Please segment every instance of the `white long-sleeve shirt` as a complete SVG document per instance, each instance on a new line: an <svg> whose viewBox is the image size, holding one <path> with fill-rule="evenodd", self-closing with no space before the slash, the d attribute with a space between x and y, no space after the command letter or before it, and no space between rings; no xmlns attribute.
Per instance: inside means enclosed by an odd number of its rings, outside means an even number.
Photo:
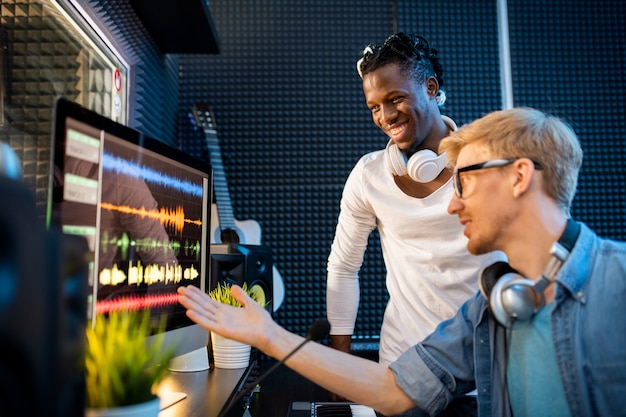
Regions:
<svg viewBox="0 0 626 417"><path fill-rule="evenodd" d="M384 315L380 337L379 362L388 365L402 353L428 335L440 322L453 316L460 305L477 291L479 269L498 260L506 260L502 252L473 257L466 249L467 241L457 217L446 212L453 193L452 180L425 198L414 198L403 193L395 183L384 157L384 151L376 151L363 156L354 167L347 180L343 192L338 221L327 267L327 313L333 335L353 334L359 301L359 286L358 275L371 231L378 227L383 256L387 272L386 281L389 299Z"/></svg>

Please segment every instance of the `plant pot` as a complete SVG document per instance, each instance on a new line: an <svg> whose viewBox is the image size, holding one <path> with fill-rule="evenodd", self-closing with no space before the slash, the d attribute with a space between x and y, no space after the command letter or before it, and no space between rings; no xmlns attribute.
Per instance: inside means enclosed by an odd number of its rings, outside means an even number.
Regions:
<svg viewBox="0 0 626 417"><path fill-rule="evenodd" d="M143 403L125 406L108 408L91 409L89 408L85 410L85 417L157 417L160 410L160 400L157 396L156 398Z"/></svg>
<svg viewBox="0 0 626 417"><path fill-rule="evenodd" d="M213 352L213 356L214 366L221 369L236 369L245 368L249 365L251 346L231 339L225 338L215 333L211 333L211 337Z"/></svg>

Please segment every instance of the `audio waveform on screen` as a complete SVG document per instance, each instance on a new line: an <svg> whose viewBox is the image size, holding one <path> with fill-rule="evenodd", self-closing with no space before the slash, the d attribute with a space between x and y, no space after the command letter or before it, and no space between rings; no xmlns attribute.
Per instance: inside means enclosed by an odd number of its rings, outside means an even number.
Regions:
<svg viewBox="0 0 626 417"><path fill-rule="evenodd" d="M103 209L120 212L126 214L130 214L139 216L143 218L149 218L157 220L167 227L173 227L181 235L185 224L193 224L199 226L203 225L201 220L186 219L185 216L183 206L178 206L174 209L165 208L163 207L157 210L149 210L142 206L141 208L137 208L126 206L120 206L109 203L101 202L101 208Z"/></svg>
<svg viewBox="0 0 626 417"><path fill-rule="evenodd" d="M101 243L101 253L107 253L109 246L111 246L119 248L122 260L128 260L130 247L131 247L131 240L128 233L124 233L119 237L109 237L109 233L107 229L102 232Z"/></svg>
<svg viewBox="0 0 626 417"><path fill-rule="evenodd" d="M179 256L182 250L185 256L195 255L197 261L200 259L201 251L201 243L198 241L190 242L187 238L184 243L176 241L171 241L171 247L174 251L175 256Z"/></svg>
<svg viewBox="0 0 626 417"><path fill-rule="evenodd" d="M175 292L172 293L154 294L140 296L130 296L109 300L101 300L96 303L96 313L100 313L105 314L116 311L136 311L148 309L152 309L166 307L172 305L178 304L178 294Z"/></svg>
<svg viewBox="0 0 626 417"><path fill-rule="evenodd" d="M128 233L124 232L121 236L109 236L108 230L103 230L101 240L101 252L105 253L112 248L120 250L120 259L124 261L128 260L131 247L135 247L141 251L143 250L148 251L162 250L165 256L171 249L177 258L182 254L187 257L195 255L196 260L199 260L201 252L201 243L198 241L192 241L185 239L183 243L175 240L164 241L148 238L131 239Z"/></svg>
<svg viewBox="0 0 626 417"><path fill-rule="evenodd" d="M137 286L143 284L152 285L160 283L163 284L178 284L185 280L195 280L199 275L198 270L192 265L188 267L184 267L180 265L148 265L144 266L139 261L138 264L129 266L127 270L120 269L117 264L110 268L105 268L101 270L98 281L102 285L115 285L126 284L132 286Z"/></svg>
<svg viewBox="0 0 626 417"><path fill-rule="evenodd" d="M134 162L126 160L108 153L104 153L102 160L102 169L116 172L134 178L140 178L147 182L170 188L186 194L202 198L203 192L202 186L191 182L187 180L174 177L148 167L142 166Z"/></svg>

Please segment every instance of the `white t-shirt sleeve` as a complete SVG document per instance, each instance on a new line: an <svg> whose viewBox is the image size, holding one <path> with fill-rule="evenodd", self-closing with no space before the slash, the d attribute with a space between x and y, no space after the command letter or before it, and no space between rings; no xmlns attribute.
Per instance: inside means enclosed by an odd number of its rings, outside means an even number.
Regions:
<svg viewBox="0 0 626 417"><path fill-rule="evenodd" d="M353 169L345 184L340 205L340 211L327 266L327 317L331 325L330 335L349 335L353 334L359 303L359 273L370 234L376 226L376 216L366 202L362 192L363 159L361 159Z"/></svg>

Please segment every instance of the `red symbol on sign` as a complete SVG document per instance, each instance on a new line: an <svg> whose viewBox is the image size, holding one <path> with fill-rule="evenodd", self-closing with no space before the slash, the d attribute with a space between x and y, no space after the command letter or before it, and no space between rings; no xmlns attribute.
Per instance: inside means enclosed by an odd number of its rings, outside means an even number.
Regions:
<svg viewBox="0 0 626 417"><path fill-rule="evenodd" d="M114 76L114 84L117 92L118 90L118 93L121 89L122 85L122 81L121 74L119 70L120 69L115 69Z"/></svg>

